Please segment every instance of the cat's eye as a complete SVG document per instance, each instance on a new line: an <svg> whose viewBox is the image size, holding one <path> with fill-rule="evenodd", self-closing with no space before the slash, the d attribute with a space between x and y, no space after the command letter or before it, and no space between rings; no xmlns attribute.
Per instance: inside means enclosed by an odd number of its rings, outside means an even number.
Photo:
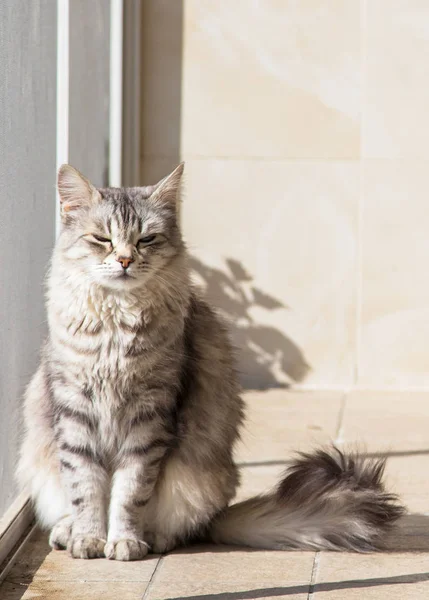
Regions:
<svg viewBox="0 0 429 600"><path fill-rule="evenodd" d="M158 237L157 234L153 234L142 238L140 238L138 243L143 245L147 245L153 242Z"/></svg>
<svg viewBox="0 0 429 600"><path fill-rule="evenodd" d="M92 237L96 240L103 243L110 243L111 241L110 239L105 237L94 234L92 234Z"/></svg>

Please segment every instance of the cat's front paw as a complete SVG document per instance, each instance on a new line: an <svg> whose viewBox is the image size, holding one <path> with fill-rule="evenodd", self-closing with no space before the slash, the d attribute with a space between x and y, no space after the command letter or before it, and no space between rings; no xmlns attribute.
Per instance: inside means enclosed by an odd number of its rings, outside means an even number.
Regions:
<svg viewBox="0 0 429 600"><path fill-rule="evenodd" d="M67 548L69 541L71 537L72 527L73 522L71 517L67 516L59 520L54 526L51 531L49 538L49 543L52 548L56 550L63 550Z"/></svg>
<svg viewBox="0 0 429 600"><path fill-rule="evenodd" d="M67 548L70 555L74 558L88 559L104 557L104 548L107 541L100 538L89 536L74 536L69 541Z"/></svg>
<svg viewBox="0 0 429 600"><path fill-rule="evenodd" d="M140 560L144 558L148 552L148 546L144 541L129 539L118 539L120 540L107 542L104 548L104 553L107 558L113 560L127 561Z"/></svg>

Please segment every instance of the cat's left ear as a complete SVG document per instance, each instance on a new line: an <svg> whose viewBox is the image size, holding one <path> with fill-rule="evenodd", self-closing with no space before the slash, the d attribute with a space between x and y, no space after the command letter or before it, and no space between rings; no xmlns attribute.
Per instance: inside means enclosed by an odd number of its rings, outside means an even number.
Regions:
<svg viewBox="0 0 429 600"><path fill-rule="evenodd" d="M153 187L154 190L150 197L154 201L165 204L169 204L177 209L180 198L180 194L181 182L184 169L184 162L181 162L172 172Z"/></svg>

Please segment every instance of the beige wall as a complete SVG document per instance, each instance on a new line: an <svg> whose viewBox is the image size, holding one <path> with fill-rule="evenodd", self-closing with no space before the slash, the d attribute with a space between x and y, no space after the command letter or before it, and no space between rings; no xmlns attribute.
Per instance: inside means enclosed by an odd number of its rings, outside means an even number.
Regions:
<svg viewBox="0 0 429 600"><path fill-rule="evenodd" d="M235 341L241 348L241 367L246 385L264 387L290 381L303 386L429 387L429 280L426 274L429 255L429 66L429 2L424 0L144 0L143 33L142 180L150 184L183 159L187 161L183 222L198 277L215 303L228 315Z"/></svg>

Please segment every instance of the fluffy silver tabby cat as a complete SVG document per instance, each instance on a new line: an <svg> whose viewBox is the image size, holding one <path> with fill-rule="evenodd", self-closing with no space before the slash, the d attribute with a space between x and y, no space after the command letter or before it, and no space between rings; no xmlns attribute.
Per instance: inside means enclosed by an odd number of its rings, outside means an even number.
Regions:
<svg viewBox="0 0 429 600"><path fill-rule="evenodd" d="M277 488L270 493L230 506L240 478L232 454L243 419L243 407L228 336L217 316L190 284L186 252L178 224L177 205L183 165L155 186L123 189L97 189L73 167L65 165L59 170L58 185L61 201L62 231L55 248L48 283L47 306L50 328L39 367L25 394L25 434L19 464L19 480L32 497L40 525L50 528L50 545L79 558L106 557L119 560L143 559L149 549L160 553L196 539L264 548L348 549L363 551L375 547L402 510L394 496L385 492L382 484L383 462L368 462L333 451L303 455L294 462Z"/></svg>

